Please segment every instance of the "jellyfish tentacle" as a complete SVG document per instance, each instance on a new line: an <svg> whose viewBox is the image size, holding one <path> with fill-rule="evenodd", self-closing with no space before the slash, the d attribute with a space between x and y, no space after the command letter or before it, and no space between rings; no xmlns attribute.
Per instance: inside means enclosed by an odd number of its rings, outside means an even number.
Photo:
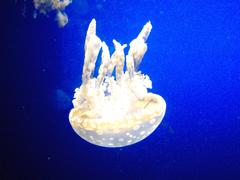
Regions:
<svg viewBox="0 0 240 180"><path fill-rule="evenodd" d="M128 47L127 46L127 44L125 44L121 45L120 43L115 40L113 40L113 42L115 49L114 56L116 64L116 80L119 81L120 81L121 78L123 73L124 63L125 59L124 48Z"/></svg>
<svg viewBox="0 0 240 180"><path fill-rule="evenodd" d="M132 56L131 55L127 55L126 57L127 71L129 73L129 77L132 78L133 78L134 74L134 70L135 72L134 67L134 61Z"/></svg>
<svg viewBox="0 0 240 180"><path fill-rule="evenodd" d="M88 81L93 75L98 54L102 45L102 43L100 39L96 34L96 23L95 19L93 19L90 24L88 28L88 29L85 42L85 54L83 71L82 76L82 80L85 85Z"/></svg>
<svg viewBox="0 0 240 180"><path fill-rule="evenodd" d="M146 41L151 31L152 27L150 20L149 22L145 24L143 28L139 34L135 39L131 41L130 46L130 48L128 54L132 56L134 61L135 72L136 71L137 71L139 66L141 62L143 57L147 50L147 46Z"/></svg>
<svg viewBox="0 0 240 180"><path fill-rule="evenodd" d="M89 40L92 35L96 35L96 20L94 19L92 19L88 27L88 29L86 35L85 43L84 50L86 51L87 46L89 42Z"/></svg>
<svg viewBox="0 0 240 180"><path fill-rule="evenodd" d="M105 76L107 75L108 67L110 60L110 55L108 47L105 42L102 42L102 58L101 56L102 61L99 69L97 80L97 87L99 87L103 82Z"/></svg>
<svg viewBox="0 0 240 180"><path fill-rule="evenodd" d="M151 23L149 20L144 26L143 28L139 34L137 38L137 39L141 39L144 40L145 43L151 31L152 27Z"/></svg>
<svg viewBox="0 0 240 180"><path fill-rule="evenodd" d="M59 10L57 12L56 19L58 22L59 27L64 27L68 22L68 17L66 13Z"/></svg>

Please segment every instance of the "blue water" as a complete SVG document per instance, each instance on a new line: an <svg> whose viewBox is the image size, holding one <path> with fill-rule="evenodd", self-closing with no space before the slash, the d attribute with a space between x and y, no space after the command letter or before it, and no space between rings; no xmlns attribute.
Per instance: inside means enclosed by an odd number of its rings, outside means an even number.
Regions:
<svg viewBox="0 0 240 180"><path fill-rule="evenodd" d="M58 179L75 180L105 180L110 179L153 180L240 179L240 43L240 2L236 0L212 0L200 1L174 0L170 1L158 0L84 0L73 0L73 3L65 10L69 17L69 23L63 28L58 28L54 19L54 13L50 13L48 17L40 16L36 19L32 18L33 9L29 1L25 3L27 10L23 13L24 5L23 1L16 3L10 1L3 6L1 27L3 31L1 43L1 84L0 153L0 180L54 180ZM112 41L113 37L122 43L128 43L137 36L142 27L150 19L153 26L148 42L148 50L140 67L141 71L149 75L153 82L152 92L162 95L167 103L167 111L162 123L154 133L146 139L136 144L127 147L113 149L99 147L88 143L83 140L72 130L68 118L74 89L80 85L84 53L83 49L86 31L91 18L97 18L97 35L109 45L110 50L113 50Z"/></svg>

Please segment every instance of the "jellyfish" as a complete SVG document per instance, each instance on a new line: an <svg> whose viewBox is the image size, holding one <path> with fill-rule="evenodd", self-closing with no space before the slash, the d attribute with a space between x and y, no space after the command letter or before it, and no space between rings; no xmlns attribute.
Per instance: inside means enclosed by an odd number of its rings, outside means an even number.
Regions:
<svg viewBox="0 0 240 180"><path fill-rule="evenodd" d="M131 41L129 50L127 55L124 54L124 49L128 46L125 44L121 45L118 41L113 40L115 50L111 56L108 47L105 42L100 40L96 33L96 22L94 18L90 23L87 32L85 42L85 53L82 77L82 83L80 87L75 89L73 103L73 107L70 112L69 119L71 125L73 129L80 137L89 142L96 145L106 147L121 147L131 145L144 139L150 135L158 126L161 122L165 114L166 108L166 101L160 96L147 91L152 88L152 83L148 75L144 75L138 69L144 55L147 50L147 46L146 41L151 31L152 26L150 21L146 23L137 37ZM101 64L98 70L98 75L94 77L95 64L101 48ZM125 62L126 64L126 69L124 72Z"/></svg>
<svg viewBox="0 0 240 180"><path fill-rule="evenodd" d="M46 14L51 11L55 11L57 12L56 16L56 20L58 23L59 27L64 27L68 22L68 17L66 13L64 13L64 11L65 7L69 5L72 1L73 0L33 0L33 2L35 9L39 11L39 13L47 15ZM34 16L35 18L37 14L35 12Z"/></svg>

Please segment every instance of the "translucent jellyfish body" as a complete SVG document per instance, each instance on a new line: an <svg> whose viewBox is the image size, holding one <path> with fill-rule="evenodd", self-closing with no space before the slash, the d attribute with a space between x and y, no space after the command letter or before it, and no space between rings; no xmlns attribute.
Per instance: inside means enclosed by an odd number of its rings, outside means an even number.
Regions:
<svg viewBox="0 0 240 180"><path fill-rule="evenodd" d="M103 43L96 34L96 22L94 18L90 24L87 33L85 43L85 55L81 86L75 90L73 103L74 107L69 114L70 123L76 133L85 140L93 144L106 147L120 147L130 145L140 141L148 136L156 129L163 119L166 109L166 104L163 98L156 94L150 93L146 90L152 87L152 83L149 77L138 71L138 67L147 49L146 41L152 28L150 21L144 26L138 37L131 42L128 55L124 56L124 49L127 45L122 45L114 39L113 41L115 49L114 53L110 56L108 48L104 41ZM100 49L102 49L101 58L102 62L99 68L97 77L93 77L96 62ZM126 71L124 72L125 58L126 60ZM115 76L112 75L115 69Z"/></svg>

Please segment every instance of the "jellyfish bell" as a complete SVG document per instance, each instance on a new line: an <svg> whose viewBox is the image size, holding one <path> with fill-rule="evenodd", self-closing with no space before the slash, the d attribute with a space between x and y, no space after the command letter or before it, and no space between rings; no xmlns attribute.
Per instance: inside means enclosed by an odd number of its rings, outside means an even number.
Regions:
<svg viewBox="0 0 240 180"><path fill-rule="evenodd" d="M96 22L94 18L90 24L87 33L85 44L85 55L81 86L75 90L73 105L74 106L69 115L70 123L75 132L81 137L87 141L93 144L106 147L121 147L133 144L142 140L148 136L156 129L163 119L166 109L166 104L164 99L159 95L148 92L148 89L152 88L152 83L149 77L138 71L138 67L147 49L146 41L152 28L150 21L145 25L139 35L130 44L128 55L124 56L124 49L126 45L122 45L113 39L115 50L111 57L106 43L101 41L96 34ZM99 68L97 77L93 77L93 73L95 68L96 59L101 48L102 48L102 62ZM127 69L124 73L124 66L125 60ZM115 78L113 72L115 68Z"/></svg>
<svg viewBox="0 0 240 180"><path fill-rule="evenodd" d="M75 132L81 137L87 141L93 144L106 147L121 147L133 144L142 140L151 134L158 126L161 122L163 118L166 108L165 102L161 96L155 95L149 93L144 99L133 102L133 106L131 111L127 112L124 110L118 110L111 106L107 105L103 108L106 108L103 113L102 116L98 114L93 110L77 108L73 109L70 114L70 122ZM123 118L123 113L125 115Z"/></svg>

